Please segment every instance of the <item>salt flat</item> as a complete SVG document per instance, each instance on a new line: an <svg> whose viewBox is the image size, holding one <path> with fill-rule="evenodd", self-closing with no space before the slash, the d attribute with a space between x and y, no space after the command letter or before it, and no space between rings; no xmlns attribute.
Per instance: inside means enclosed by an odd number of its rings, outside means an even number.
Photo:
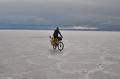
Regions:
<svg viewBox="0 0 120 79"><path fill-rule="evenodd" d="M63 41L65 45L64 51L60 52L57 50L53 50L49 42L49 36L52 35L53 31L47 30L0 30L0 79L120 79L120 32L116 32L88 31L62 31L63 37L64 35Z"/></svg>

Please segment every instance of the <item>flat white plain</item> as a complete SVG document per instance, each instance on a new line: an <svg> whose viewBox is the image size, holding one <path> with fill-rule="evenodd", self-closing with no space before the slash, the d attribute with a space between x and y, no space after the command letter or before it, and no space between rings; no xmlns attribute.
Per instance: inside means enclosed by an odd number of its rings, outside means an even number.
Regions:
<svg viewBox="0 0 120 79"><path fill-rule="evenodd" d="M53 50L50 44L49 40L49 36L52 35L53 31L47 30L0 30L0 79L120 79L120 32L94 31L62 31L60 32L64 35L63 41L65 45L64 51L60 52L57 50Z"/></svg>

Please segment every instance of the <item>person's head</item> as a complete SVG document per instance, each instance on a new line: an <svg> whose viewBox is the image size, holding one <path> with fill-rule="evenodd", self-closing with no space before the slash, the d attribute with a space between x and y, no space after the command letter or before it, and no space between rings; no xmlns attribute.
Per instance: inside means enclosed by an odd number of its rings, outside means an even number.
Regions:
<svg viewBox="0 0 120 79"><path fill-rule="evenodd" d="M59 30L59 27L57 27L56 30Z"/></svg>

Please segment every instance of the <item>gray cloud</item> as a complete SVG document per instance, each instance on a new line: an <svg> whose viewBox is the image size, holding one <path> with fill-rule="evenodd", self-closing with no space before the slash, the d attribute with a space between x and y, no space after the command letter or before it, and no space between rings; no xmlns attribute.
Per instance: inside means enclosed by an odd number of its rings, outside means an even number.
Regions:
<svg viewBox="0 0 120 79"><path fill-rule="evenodd" d="M109 26L114 25L119 26L120 24L120 5L120 0L5 0L3 1L4 0L0 1L0 23L15 24L35 24L52 25L59 25L59 24L71 26L74 25L92 25L105 26Z"/></svg>

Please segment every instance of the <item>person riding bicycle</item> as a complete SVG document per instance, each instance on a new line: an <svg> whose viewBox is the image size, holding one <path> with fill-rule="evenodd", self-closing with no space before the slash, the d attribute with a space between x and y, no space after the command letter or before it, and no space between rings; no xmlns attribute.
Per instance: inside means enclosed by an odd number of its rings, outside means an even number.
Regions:
<svg viewBox="0 0 120 79"><path fill-rule="evenodd" d="M53 47L53 49L59 48L57 49L60 51L62 51L64 47L64 45L62 41L61 41L63 37L59 30L59 27L58 27L54 30L53 37L50 36L50 42Z"/></svg>
<svg viewBox="0 0 120 79"><path fill-rule="evenodd" d="M58 41L62 40L63 37L59 30L59 27L57 27L54 31L53 35L54 39L58 39ZM60 34L60 38L59 36Z"/></svg>

